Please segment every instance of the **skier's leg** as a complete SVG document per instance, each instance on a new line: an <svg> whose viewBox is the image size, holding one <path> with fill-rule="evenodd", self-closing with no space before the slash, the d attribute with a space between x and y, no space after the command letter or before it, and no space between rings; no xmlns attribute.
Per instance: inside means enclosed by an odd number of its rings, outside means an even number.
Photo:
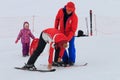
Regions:
<svg viewBox="0 0 120 80"><path fill-rule="evenodd" d="M59 57L60 48L58 47L59 48L55 48L55 51L54 62L57 62Z"/></svg>
<svg viewBox="0 0 120 80"><path fill-rule="evenodd" d="M68 55L66 49L65 51L62 58L64 63L67 64L68 64Z"/></svg>
<svg viewBox="0 0 120 80"><path fill-rule="evenodd" d="M26 43L26 54L28 57L29 53L29 47L30 43Z"/></svg>
<svg viewBox="0 0 120 80"><path fill-rule="evenodd" d="M76 51L74 41L75 41L75 37L74 37L70 40L69 45L69 50L68 48L69 56L69 63L75 63L76 55Z"/></svg>
<svg viewBox="0 0 120 80"><path fill-rule="evenodd" d="M42 33L39 39L38 46L29 59L27 63L29 65L34 64L38 57L42 52L44 49L46 45L46 43L42 37Z"/></svg>
<svg viewBox="0 0 120 80"><path fill-rule="evenodd" d="M26 56L26 43L22 43L22 55L25 56Z"/></svg>

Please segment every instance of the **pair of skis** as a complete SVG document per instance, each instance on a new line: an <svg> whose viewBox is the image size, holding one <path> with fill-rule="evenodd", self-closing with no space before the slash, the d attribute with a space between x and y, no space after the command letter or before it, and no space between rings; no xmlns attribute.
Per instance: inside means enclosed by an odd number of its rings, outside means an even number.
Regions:
<svg viewBox="0 0 120 80"><path fill-rule="evenodd" d="M15 69L21 70L30 71L43 72L55 72L57 70L55 69L47 70L43 70L37 69L33 70L29 69L25 69L21 67L15 67ZM85 64L78 65L74 65L74 66L83 67L81 66L85 66L89 63L83 63ZM44 64L43 66L45 66ZM41 65L42 65L42 64L41 63Z"/></svg>

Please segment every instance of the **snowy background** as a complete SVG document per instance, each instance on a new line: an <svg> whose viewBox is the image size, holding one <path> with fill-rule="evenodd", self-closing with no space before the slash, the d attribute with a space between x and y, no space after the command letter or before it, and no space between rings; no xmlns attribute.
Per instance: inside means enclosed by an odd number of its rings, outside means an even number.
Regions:
<svg viewBox="0 0 120 80"><path fill-rule="evenodd" d="M86 24L89 28L89 9L93 10L93 36L87 37L82 37L76 38L75 45L76 43L77 56L76 61L76 65L82 64L86 62L89 64L85 67L74 67L60 68L56 68L57 70L56 72L50 73L46 73L32 72L15 70L14 67L17 66L23 66L27 61L29 57L22 57L21 48L21 43L16 44L14 43L19 32L19 31L22 27L24 21L26 21L30 22L30 28L33 33L36 37L39 37L40 32L44 29L49 27L53 27L54 23L55 16L59 8L64 7L64 6L69 0L42 0L44 1L36 0L18 0L20 1L14 0L0 0L0 53L0 65L1 63L0 70L0 79L3 80L38 80L38 79L43 80L69 80L73 79L82 80L120 80L120 48L120 27L119 29L120 23L120 13L119 9L120 5L120 1L118 0L88 0L70 0L72 1L76 4L76 12L78 16L79 20L79 24L78 29L82 29L86 34ZM42 69L46 69L47 67L48 66L43 66L39 64L47 64L48 54L48 46L47 46L41 56L40 56L35 64L37 68ZM87 25L85 19L86 17L88 21Z"/></svg>

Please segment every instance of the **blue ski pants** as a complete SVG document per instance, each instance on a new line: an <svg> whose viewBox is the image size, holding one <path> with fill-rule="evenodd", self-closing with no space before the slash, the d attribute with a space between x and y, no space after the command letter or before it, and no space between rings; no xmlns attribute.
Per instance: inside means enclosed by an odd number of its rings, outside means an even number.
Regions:
<svg viewBox="0 0 120 80"><path fill-rule="evenodd" d="M66 49L63 56L63 62L68 63L68 64L72 62L73 63L75 63L76 55L76 51L74 41L75 43L75 37L73 37L69 42L69 44L68 53Z"/></svg>

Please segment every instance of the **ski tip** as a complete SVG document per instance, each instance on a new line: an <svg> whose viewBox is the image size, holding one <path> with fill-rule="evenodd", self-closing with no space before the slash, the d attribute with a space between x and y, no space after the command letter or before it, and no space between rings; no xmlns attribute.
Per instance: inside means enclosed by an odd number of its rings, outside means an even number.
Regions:
<svg viewBox="0 0 120 80"><path fill-rule="evenodd" d="M85 63L84 66L88 65L88 63Z"/></svg>
<svg viewBox="0 0 120 80"><path fill-rule="evenodd" d="M14 69L22 69L19 67L14 67Z"/></svg>

